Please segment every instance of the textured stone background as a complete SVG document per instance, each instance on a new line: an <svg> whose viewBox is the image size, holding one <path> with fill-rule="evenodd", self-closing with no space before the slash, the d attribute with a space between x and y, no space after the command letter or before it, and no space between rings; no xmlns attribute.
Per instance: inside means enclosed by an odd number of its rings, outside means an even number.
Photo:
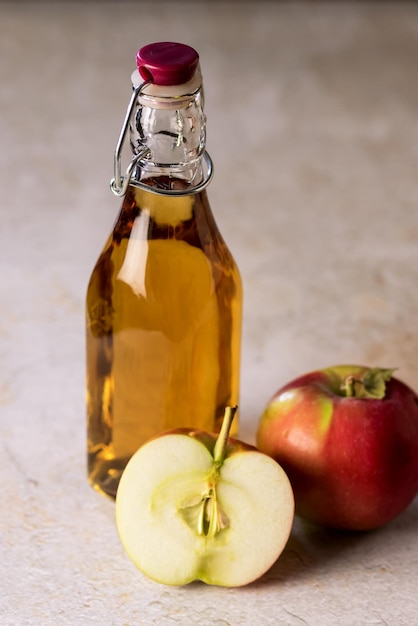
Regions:
<svg viewBox="0 0 418 626"><path fill-rule="evenodd" d="M297 523L285 554L265 577L247 589L225 590L197 584L183 589L162 587L144 579L125 556L116 534L113 503L94 494L85 481L84 336L84 294L89 274L117 214L119 203L108 190L115 144L130 94L130 77L137 47L155 40L181 40L199 49L205 82L209 149L217 167L209 195L216 218L242 270L245 292L240 436L252 442L259 414L275 389L299 373L337 363L354 362L400 368L397 375L418 389L418 7L415 3L181 2L19 2L0 2L0 238L0 355L0 447L2 473L0 622L6 626L163 625L239 626L252 624L330 626L372 625L408 626L417 620L418 500L402 517L378 532L357 536L335 535Z"/></svg>

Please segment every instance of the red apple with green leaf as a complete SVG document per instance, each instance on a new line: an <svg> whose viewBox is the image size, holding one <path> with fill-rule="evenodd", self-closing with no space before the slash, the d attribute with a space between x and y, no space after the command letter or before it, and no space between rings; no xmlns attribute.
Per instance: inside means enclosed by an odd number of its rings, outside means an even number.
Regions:
<svg viewBox="0 0 418 626"><path fill-rule="evenodd" d="M394 370L345 365L332 367L309 373L287 384L276 392L268 404L260 420L257 433L257 447L272 457L285 469L293 488L297 513L311 521L331 527L353 530L366 530L378 527L390 521L406 509L418 492L418 397L412 389L392 375Z"/></svg>

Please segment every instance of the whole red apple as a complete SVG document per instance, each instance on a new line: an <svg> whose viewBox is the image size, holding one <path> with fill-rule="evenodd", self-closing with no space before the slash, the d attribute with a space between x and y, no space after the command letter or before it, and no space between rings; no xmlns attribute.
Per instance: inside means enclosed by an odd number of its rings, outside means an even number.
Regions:
<svg viewBox="0 0 418 626"><path fill-rule="evenodd" d="M313 522L332 527L353 530L366 530L379 527L397 516L407 507L418 493L418 397L414 391L392 375L393 370L344 365L309 373L289 383L277 391L268 404L260 420L257 433L257 445L259 449L273 457L285 470L293 487L297 513Z"/></svg>

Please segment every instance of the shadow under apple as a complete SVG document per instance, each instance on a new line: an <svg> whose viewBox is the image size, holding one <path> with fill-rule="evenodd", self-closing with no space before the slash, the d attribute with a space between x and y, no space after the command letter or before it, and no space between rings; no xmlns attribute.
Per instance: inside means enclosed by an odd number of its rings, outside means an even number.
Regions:
<svg viewBox="0 0 418 626"><path fill-rule="evenodd" d="M250 587L266 587L295 580L311 579L314 575L320 578L322 574L349 568L352 570L367 567L368 562L378 550L383 565L390 562L393 554L398 556L407 550L418 527L418 496L404 513L382 527L367 531L350 531L328 528L313 524L296 516L290 537L284 551L272 567L259 579L253 583Z"/></svg>

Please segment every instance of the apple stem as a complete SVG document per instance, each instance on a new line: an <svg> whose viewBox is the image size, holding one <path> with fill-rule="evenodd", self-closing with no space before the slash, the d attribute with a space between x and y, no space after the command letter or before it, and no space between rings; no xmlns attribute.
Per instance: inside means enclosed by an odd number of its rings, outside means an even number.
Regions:
<svg viewBox="0 0 418 626"><path fill-rule="evenodd" d="M213 454L215 466L218 468L222 465L224 460L226 448L228 441L229 434L232 424L234 418L238 408L237 406L232 407L228 406L225 409L222 426L215 445Z"/></svg>
<svg viewBox="0 0 418 626"><path fill-rule="evenodd" d="M197 521L197 533L202 536L213 537L221 530L225 528L229 525L229 521L218 505L216 486L220 468L224 462L230 429L238 407L234 407L226 406L221 429L215 444L213 453L214 463L212 471L209 477L209 487L207 492L202 495L201 500L199 504L200 508Z"/></svg>
<svg viewBox="0 0 418 626"><path fill-rule="evenodd" d="M361 382L357 380L351 375L352 376L347 376L344 382L343 388L345 392L346 397L354 397L355 395L355 385L356 383L360 383Z"/></svg>
<svg viewBox="0 0 418 626"><path fill-rule="evenodd" d="M347 376L341 386L341 388L346 398L371 399L383 399L385 396L386 388L386 384L392 376L394 369L373 368L365 371L359 379L352 375Z"/></svg>

